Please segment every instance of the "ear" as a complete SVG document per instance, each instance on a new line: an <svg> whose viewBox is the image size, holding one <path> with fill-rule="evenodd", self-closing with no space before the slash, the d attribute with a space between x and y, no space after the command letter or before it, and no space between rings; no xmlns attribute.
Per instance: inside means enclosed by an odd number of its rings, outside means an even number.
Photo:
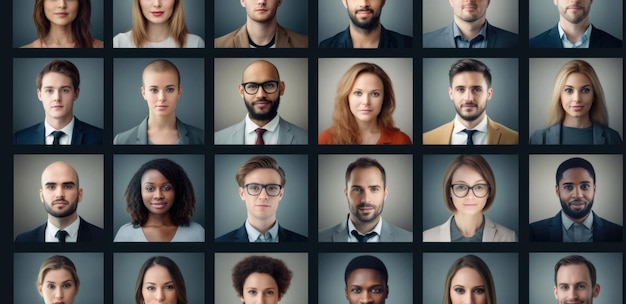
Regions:
<svg viewBox="0 0 626 304"><path fill-rule="evenodd" d="M553 0L554 5L557 6L557 1L559 0Z"/></svg>
<svg viewBox="0 0 626 304"><path fill-rule="evenodd" d="M284 193L284 189L285 191L284 187L282 188L281 189L281 190L278 196L278 197L279 202L283 197Z"/></svg>
<svg viewBox="0 0 626 304"><path fill-rule="evenodd" d="M349 299L349 291L347 285L344 290L345 292L346 299L350 300Z"/></svg>
<svg viewBox="0 0 626 304"><path fill-rule="evenodd" d="M453 93L452 88L453 87L449 87L448 89L449 97L451 100L454 100L452 96L452 91Z"/></svg>
<svg viewBox="0 0 626 304"><path fill-rule="evenodd" d="M39 100L43 102L43 99L41 95L41 90L39 89L37 89L37 96Z"/></svg>
<svg viewBox="0 0 626 304"><path fill-rule="evenodd" d="M555 193L557 196L558 198L559 196L559 186L557 185L555 185Z"/></svg>
<svg viewBox="0 0 626 304"><path fill-rule="evenodd" d="M390 286L386 285L385 298L386 300L388 298L389 292L389 287Z"/></svg>
<svg viewBox="0 0 626 304"><path fill-rule="evenodd" d="M245 0L240 0L240 3L242 7L246 7ZM241 298L242 300L243 302L243 297Z"/></svg>
<svg viewBox="0 0 626 304"><path fill-rule="evenodd" d="M596 284L593 289L593 297L596 298L598 297L600 290L600 285L596 283Z"/></svg>
<svg viewBox="0 0 626 304"><path fill-rule="evenodd" d="M83 193L83 189L81 188L79 188L78 193L78 202L81 202L82 201Z"/></svg>
<svg viewBox="0 0 626 304"><path fill-rule="evenodd" d="M241 98L244 98L244 94L245 94L244 88L242 84L239 84L238 86L238 90ZM282 93L281 94L282 96Z"/></svg>
<svg viewBox="0 0 626 304"><path fill-rule="evenodd" d="M43 293L42 286L41 284L37 284L37 289L41 297L43 297Z"/></svg>
<svg viewBox="0 0 626 304"><path fill-rule="evenodd" d="M40 189L39 192L40 199L41 203L44 203L43 190L44 189Z"/></svg>
<svg viewBox="0 0 626 304"><path fill-rule="evenodd" d="M182 95L183 90L182 85L179 85L178 90L178 94L179 96Z"/></svg>
<svg viewBox="0 0 626 304"><path fill-rule="evenodd" d="M493 88L489 88L487 91L487 101L489 101L492 97L493 92Z"/></svg>
<svg viewBox="0 0 626 304"><path fill-rule="evenodd" d="M385 187L384 200L382 201L385 201L387 199L388 193L389 188L387 187Z"/></svg>
<svg viewBox="0 0 626 304"><path fill-rule="evenodd" d="M346 196L347 199L348 195L348 189L346 188L344 188L344 192L343 190L345 196Z"/></svg>
<svg viewBox="0 0 626 304"><path fill-rule="evenodd" d="M80 88L77 88L75 89L74 100L78 99L80 91Z"/></svg>
<svg viewBox="0 0 626 304"><path fill-rule="evenodd" d="M553 288L553 292L556 299L558 300L557 289L557 288L555 285Z"/></svg>
<svg viewBox="0 0 626 304"><path fill-rule="evenodd" d="M245 191L244 187L239 187L239 194L242 201L245 201Z"/></svg>
<svg viewBox="0 0 626 304"><path fill-rule="evenodd" d="M279 93L281 97L284 94L285 88L286 87L284 81L280 81L279 88Z"/></svg>
<svg viewBox="0 0 626 304"><path fill-rule="evenodd" d="M145 94L146 94L145 89L142 85L141 88L141 94L143 98L143 99L147 101Z"/></svg>
<svg viewBox="0 0 626 304"><path fill-rule="evenodd" d="M343 6L347 9L348 8L347 5L347 0L342 0L342 2Z"/></svg>

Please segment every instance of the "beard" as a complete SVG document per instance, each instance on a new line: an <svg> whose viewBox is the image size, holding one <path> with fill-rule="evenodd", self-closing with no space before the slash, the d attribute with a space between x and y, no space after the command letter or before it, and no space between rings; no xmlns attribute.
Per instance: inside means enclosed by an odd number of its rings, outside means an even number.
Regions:
<svg viewBox="0 0 626 304"><path fill-rule="evenodd" d="M372 13L372 15L370 19L366 21L360 21L356 16L356 15L358 11L356 11L352 15L348 10L348 14L350 19L353 24L359 28L368 32L372 31L375 27L376 28L379 23L380 15L381 12L376 13L372 10L367 8L365 9L359 11L361 11L365 10L368 11Z"/></svg>
<svg viewBox="0 0 626 304"><path fill-rule="evenodd" d="M572 16L567 14L567 10L563 12L563 17L569 22L573 24L578 24L587 18L589 14L589 10L585 10L583 7L584 12L580 15L578 15Z"/></svg>
<svg viewBox="0 0 626 304"><path fill-rule="evenodd" d="M63 199L64 200L56 200L49 204L49 203L44 200L44 207L48 214L49 214L57 218L62 218L67 217L75 213L77 209L78 201L73 202L73 203ZM63 211L57 211L52 208L52 203L62 201L68 204L69 208L67 210Z"/></svg>
<svg viewBox="0 0 626 304"><path fill-rule="evenodd" d="M569 202L566 202L561 199L560 200L562 209L565 214L570 218L576 220L581 219L588 215L591 211L593 204L593 200L587 202L583 200L573 200ZM579 203L577 202L582 202L586 204L585 208L581 210L577 211L572 209L570 205L574 203Z"/></svg>
<svg viewBox="0 0 626 304"><path fill-rule="evenodd" d="M280 100L280 95L273 101L269 99L264 98L250 102L251 103L247 102L244 97L244 103L248 111L248 113L251 119L256 120L264 121L268 121L276 117L279 106ZM259 101L267 102L271 103L268 110L264 112L259 113L255 111L254 106ZM261 89L263 88L258 88Z"/></svg>
<svg viewBox="0 0 626 304"><path fill-rule="evenodd" d="M380 206L380 209L376 208L376 206L371 204L365 203L361 203L355 206L350 206L350 212L353 217L357 219L362 223L369 223L375 220L377 220L382 213L383 209L383 205ZM372 213L365 215L359 212L359 208L363 208L361 207L369 207L374 208Z"/></svg>
<svg viewBox="0 0 626 304"><path fill-rule="evenodd" d="M484 112L486 109L486 107L480 108L477 104L471 103L476 106L477 110L478 111L474 114L469 115L465 114L462 112L462 108L456 107L455 108L457 113L463 120L472 122L479 118Z"/></svg>

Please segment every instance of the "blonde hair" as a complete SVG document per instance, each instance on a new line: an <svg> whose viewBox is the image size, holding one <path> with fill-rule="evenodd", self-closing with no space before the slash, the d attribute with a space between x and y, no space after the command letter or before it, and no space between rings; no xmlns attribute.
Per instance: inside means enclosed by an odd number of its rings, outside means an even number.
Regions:
<svg viewBox="0 0 626 304"><path fill-rule="evenodd" d="M80 281L74 263L68 258L64 256L60 255L49 256L46 260L44 260L40 267L37 279L37 286L42 286L44 281L45 277L49 271L63 269L67 271L71 274L73 280L76 287L77 292L79 287Z"/></svg>
<svg viewBox="0 0 626 304"><path fill-rule="evenodd" d="M560 123L564 120L565 116L560 97L568 76L574 73L580 73L586 76L591 82L594 95L593 100L589 114L591 121L604 126L608 126L608 112L606 106L604 93L598 77L593 68L588 62L581 60L572 60L563 65L557 74L555 78L552 95L547 117L546 124L549 126Z"/></svg>
<svg viewBox="0 0 626 304"><path fill-rule="evenodd" d="M171 16L168 21L170 36L172 36L178 47L183 48L186 42L188 31L185 20L185 16L183 6L183 0L175 0L173 11ZM132 17L133 22L132 31L132 38L133 42L137 48L142 48L145 44L149 42L147 30L148 22L142 12L140 5L140 0L133 0Z"/></svg>

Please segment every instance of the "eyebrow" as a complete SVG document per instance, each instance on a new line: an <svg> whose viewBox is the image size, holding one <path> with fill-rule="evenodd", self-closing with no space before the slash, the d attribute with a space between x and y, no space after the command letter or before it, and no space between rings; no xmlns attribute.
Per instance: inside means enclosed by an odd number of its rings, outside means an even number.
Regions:
<svg viewBox="0 0 626 304"><path fill-rule="evenodd" d="M149 285L157 285L156 283L152 282L144 282L144 285L148 284ZM172 284L173 284L173 281L170 281L163 283L163 285Z"/></svg>
<svg viewBox="0 0 626 304"><path fill-rule="evenodd" d="M71 181L69 182L63 182L59 184L63 185L75 185L75 182ZM54 182L48 182L43 185L49 186L47 185L56 185L59 183Z"/></svg>

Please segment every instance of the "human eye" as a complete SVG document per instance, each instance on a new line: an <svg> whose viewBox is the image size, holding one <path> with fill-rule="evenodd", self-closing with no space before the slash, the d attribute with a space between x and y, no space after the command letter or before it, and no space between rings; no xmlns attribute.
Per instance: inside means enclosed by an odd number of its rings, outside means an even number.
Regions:
<svg viewBox="0 0 626 304"><path fill-rule="evenodd" d="M371 192L375 193L380 191L380 187L371 187Z"/></svg>
<svg viewBox="0 0 626 304"><path fill-rule="evenodd" d="M478 184L474 186L474 189L477 190L484 190L486 189L486 185L484 184Z"/></svg>
<svg viewBox="0 0 626 304"><path fill-rule="evenodd" d="M63 92L61 93L68 94L72 91L68 88L63 88L62 91Z"/></svg>
<svg viewBox="0 0 626 304"><path fill-rule="evenodd" d="M271 192L275 192L279 191L279 185L273 184L271 184L266 186L266 190Z"/></svg>
<svg viewBox="0 0 626 304"><path fill-rule="evenodd" d="M170 185L164 185L161 187L161 191L170 191L172 190L172 186Z"/></svg>
<svg viewBox="0 0 626 304"><path fill-rule="evenodd" d="M382 288L380 287L373 287L371 290L372 293L380 293L382 292Z"/></svg>
<svg viewBox="0 0 626 304"><path fill-rule="evenodd" d="M62 288L63 288L67 289L72 287L72 284L69 282L65 282L64 284L63 282Z"/></svg>
<svg viewBox="0 0 626 304"><path fill-rule="evenodd" d="M163 287L165 288L163 289L168 290L172 290L174 289L174 285L173 284L169 284Z"/></svg>
<svg viewBox="0 0 626 304"><path fill-rule="evenodd" d="M379 97L381 95L380 92L374 91L376 92L372 92L371 95L373 97Z"/></svg>
<svg viewBox="0 0 626 304"><path fill-rule="evenodd" d="M156 290L155 286L148 286L145 288L149 291L155 291Z"/></svg>
<svg viewBox="0 0 626 304"><path fill-rule="evenodd" d="M272 90L276 88L277 85L276 82L270 81L272 82L265 82L263 85L264 89L268 90Z"/></svg>
<svg viewBox="0 0 626 304"><path fill-rule="evenodd" d="M258 84L254 83L249 83L247 84L246 85L247 89L253 91L258 89Z"/></svg>
<svg viewBox="0 0 626 304"><path fill-rule="evenodd" d="M358 193L360 193L364 190L360 187L352 187L352 191Z"/></svg>
<svg viewBox="0 0 626 304"><path fill-rule="evenodd" d="M465 293L465 289L461 287L456 287L455 289L454 287L454 292L458 293L459 294L463 294Z"/></svg>
<svg viewBox="0 0 626 304"><path fill-rule="evenodd" d="M255 296L257 293L257 291L252 289L250 290L248 290L248 294Z"/></svg>
<svg viewBox="0 0 626 304"><path fill-rule="evenodd" d="M353 95L358 96L362 96L363 93L360 91L355 91L354 90Z"/></svg>
<svg viewBox="0 0 626 304"><path fill-rule="evenodd" d="M55 289L56 286L54 284L50 283L51 284L47 284L46 287L48 289Z"/></svg>
<svg viewBox="0 0 626 304"><path fill-rule="evenodd" d="M154 191L155 187L154 189L154 186L148 185L150 186L145 186L144 190L145 188L145 190L150 192Z"/></svg>
<svg viewBox="0 0 626 304"><path fill-rule="evenodd" d="M591 184L584 183L586 184L582 184L581 187L582 190L589 190L591 186L589 185Z"/></svg>
<svg viewBox="0 0 626 304"><path fill-rule="evenodd" d="M458 185L454 185L454 189L460 191L464 191L468 190L468 186L466 185L460 184L456 184Z"/></svg>
<svg viewBox="0 0 626 304"><path fill-rule="evenodd" d="M477 93L482 92L482 87L475 87L474 89L473 87L473 92Z"/></svg>
<svg viewBox="0 0 626 304"><path fill-rule="evenodd" d="M563 188L568 191L572 191L573 190L573 186L571 185L564 185Z"/></svg>
<svg viewBox="0 0 626 304"><path fill-rule="evenodd" d="M565 284L563 284L559 286L559 289L565 291L567 291L569 288L569 286Z"/></svg>
<svg viewBox="0 0 626 304"><path fill-rule="evenodd" d="M260 191L261 187L259 184L249 184L248 187L249 190L256 191Z"/></svg>
<svg viewBox="0 0 626 304"><path fill-rule="evenodd" d="M70 184L65 184L63 187L64 189L69 190L73 189L74 187L74 185Z"/></svg>
<svg viewBox="0 0 626 304"><path fill-rule="evenodd" d="M265 292L267 293L265 294L270 295L274 295L275 292L273 290L269 290Z"/></svg>
<svg viewBox="0 0 626 304"><path fill-rule="evenodd" d="M49 184L44 187L48 190L54 190L56 187L56 185Z"/></svg>
<svg viewBox="0 0 626 304"><path fill-rule="evenodd" d="M359 294L361 291L361 289L357 287L354 287L350 289L350 292L355 294Z"/></svg>
<svg viewBox="0 0 626 304"><path fill-rule="evenodd" d="M456 90L457 92L462 93L466 90L462 87L457 87Z"/></svg>
<svg viewBox="0 0 626 304"><path fill-rule="evenodd" d="M576 287L576 289L585 289L586 287L586 285L582 284L578 284L574 287Z"/></svg>
<svg viewBox="0 0 626 304"><path fill-rule="evenodd" d="M171 93L175 92L175 89L173 87L168 87L167 89L166 87L166 91L167 93Z"/></svg>
<svg viewBox="0 0 626 304"><path fill-rule="evenodd" d="M585 88L582 88L581 92L587 94L585 93L590 93L591 91L592 90L588 87L583 87Z"/></svg>
<svg viewBox="0 0 626 304"><path fill-rule="evenodd" d="M156 88L151 88L150 87L149 92L153 94L157 94L158 93L158 89Z"/></svg>
<svg viewBox="0 0 626 304"><path fill-rule="evenodd" d="M570 87L566 87L565 89L564 87L564 92L569 94L573 93L573 89Z"/></svg>
<svg viewBox="0 0 626 304"><path fill-rule="evenodd" d="M53 90L49 88L45 88L47 89L44 89L44 92L48 94L50 94L54 91Z"/></svg>
<svg viewBox="0 0 626 304"><path fill-rule="evenodd" d="M481 287L479 288L477 288L473 289L473 293L476 294L481 294L485 293L485 289Z"/></svg>

